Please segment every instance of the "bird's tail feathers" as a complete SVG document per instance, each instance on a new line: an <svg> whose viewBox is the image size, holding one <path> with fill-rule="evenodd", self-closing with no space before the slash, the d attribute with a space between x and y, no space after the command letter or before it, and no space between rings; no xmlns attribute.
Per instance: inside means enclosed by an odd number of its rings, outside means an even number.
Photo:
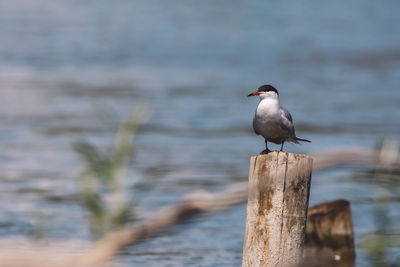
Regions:
<svg viewBox="0 0 400 267"><path fill-rule="evenodd" d="M294 139L297 141L310 142L311 144L311 141L309 140L297 137Z"/></svg>

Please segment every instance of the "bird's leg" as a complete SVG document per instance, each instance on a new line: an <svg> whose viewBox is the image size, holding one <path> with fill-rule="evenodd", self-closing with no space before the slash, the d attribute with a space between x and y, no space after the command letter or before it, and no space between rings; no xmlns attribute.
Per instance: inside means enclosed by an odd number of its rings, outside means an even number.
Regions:
<svg viewBox="0 0 400 267"><path fill-rule="evenodd" d="M283 150L284 143L283 141L281 147L280 151L282 152Z"/></svg>
<svg viewBox="0 0 400 267"><path fill-rule="evenodd" d="M266 149L261 152L261 154L269 154L267 153L272 152L268 149L267 140L265 140Z"/></svg>

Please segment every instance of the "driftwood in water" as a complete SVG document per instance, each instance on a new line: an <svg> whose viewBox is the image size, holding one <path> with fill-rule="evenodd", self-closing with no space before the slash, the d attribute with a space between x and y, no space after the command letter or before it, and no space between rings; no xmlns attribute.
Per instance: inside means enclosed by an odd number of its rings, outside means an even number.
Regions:
<svg viewBox="0 0 400 267"><path fill-rule="evenodd" d="M263 266L297 266L301 263L305 234L305 228L311 180L312 164L312 158L305 155L280 152L272 152L268 154L252 157L250 162L249 183L249 188L245 237L243 251L243 261L242 266L250 267Z"/></svg>
<svg viewBox="0 0 400 267"><path fill-rule="evenodd" d="M126 246L150 237L182 220L194 215L204 212L212 212L245 202L247 195L247 182L233 184L226 189L213 193L200 190L189 193L172 205L161 208L139 223L124 228L109 234L90 249L83 251L69 250L60 248L68 246L65 244L56 244L52 246L40 246L37 244L27 244L25 247L18 244L9 244L5 247L0 247L0 266L15 267L25 266L36 267L54 266L61 267L67 267L71 266L80 267L102 266L108 263L121 250Z"/></svg>
<svg viewBox="0 0 400 267"><path fill-rule="evenodd" d="M350 202L341 199L330 202L323 203L310 208L309 207L306 231L306 240L305 261L304 266L317 266L322 263L326 266L354 266L355 262L354 236L353 232L352 217L350 207Z"/></svg>
<svg viewBox="0 0 400 267"><path fill-rule="evenodd" d="M247 198L247 182L241 182L230 186L226 189L218 192L212 193L204 191L194 193L190 192L174 205L156 211L148 218L138 224L124 228L117 232L109 234L105 239L98 243L89 251L79 251L79 254L66 248L71 246L67 244L57 244L58 249L56 252L53 246L38 246L38 244L29 244L23 248L16 241L14 245L10 241L5 248L1 246L0 253L0 266L27 266L28 262L31 267L39 266L44 267L43 260L45 259L49 266L55 266L50 263L56 261L58 266L100 266L110 261L115 254L127 245L134 244L142 238L147 238L155 234L155 232L163 230L171 226L187 215L194 215L198 212L206 212L225 208L245 202ZM313 155L314 160L313 167L313 171L319 171L339 165L361 164L371 166L383 165L383 167L400 167L398 148L389 150L384 148L380 151L354 147L324 151Z"/></svg>

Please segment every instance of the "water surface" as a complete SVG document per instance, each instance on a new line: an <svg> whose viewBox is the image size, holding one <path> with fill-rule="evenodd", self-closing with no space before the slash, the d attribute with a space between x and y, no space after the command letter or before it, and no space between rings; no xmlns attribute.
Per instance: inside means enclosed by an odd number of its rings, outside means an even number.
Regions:
<svg viewBox="0 0 400 267"><path fill-rule="evenodd" d="M282 104L292 113L299 136L313 140L311 144L285 146L288 152L309 153L342 146L374 147L382 137L392 137L399 142L400 126L400 60L399 3L395 1L375 2L355 1L276 3L261 1L85 1L19 1L1 0L0 5L0 157L1 176L0 235L4 237L31 237L44 218L47 238L87 239L89 235L84 214L77 200L77 180L84 165L70 147L75 142L84 138L101 147L108 147L114 138L101 121L101 107L113 109L123 119L137 103L148 102L151 108L151 115L137 137L131 173L128 177L132 195L140 204L143 214L173 202L187 191L198 189L214 191L247 178L249 157L263 150L263 140L252 133L251 121L257 100L245 96L261 84L270 83L278 88ZM246 206L241 205L172 229L163 235L130 248L116 260L116 266L144 265L149 266L240 266ZM311 204L342 198L351 200L357 242L381 229L394 238L399 235L398 182L371 179L358 168L341 168L313 174ZM372 264L366 249L357 250L358 266ZM399 249L391 249L388 261L399 257Z"/></svg>

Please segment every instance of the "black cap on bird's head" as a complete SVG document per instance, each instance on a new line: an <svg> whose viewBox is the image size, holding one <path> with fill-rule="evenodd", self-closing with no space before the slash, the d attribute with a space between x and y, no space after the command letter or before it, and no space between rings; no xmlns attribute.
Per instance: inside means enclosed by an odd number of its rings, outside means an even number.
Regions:
<svg viewBox="0 0 400 267"><path fill-rule="evenodd" d="M279 97L279 94L276 88L271 85L263 85L259 87L257 91L254 92L249 94L248 96L253 96L258 95L258 96L264 93L269 92L275 92Z"/></svg>
<svg viewBox="0 0 400 267"><path fill-rule="evenodd" d="M268 92L272 91L278 94L279 96L279 94L276 88L271 85L263 85L259 87L257 91L258 92Z"/></svg>

